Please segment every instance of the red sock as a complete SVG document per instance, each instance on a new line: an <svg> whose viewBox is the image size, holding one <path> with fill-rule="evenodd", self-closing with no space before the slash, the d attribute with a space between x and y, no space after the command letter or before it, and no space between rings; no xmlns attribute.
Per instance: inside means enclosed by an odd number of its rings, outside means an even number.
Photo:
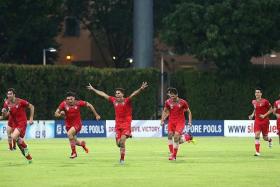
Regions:
<svg viewBox="0 0 280 187"><path fill-rule="evenodd" d="M173 153L173 157L176 158L178 150L178 148L174 148Z"/></svg>
<svg viewBox="0 0 280 187"><path fill-rule="evenodd" d="M120 148L120 156L121 156L120 160L124 160L125 156L125 148Z"/></svg>
<svg viewBox="0 0 280 187"><path fill-rule="evenodd" d="M76 147L75 147L76 145L76 141L74 140L69 140L72 152L72 153L76 153Z"/></svg>
<svg viewBox="0 0 280 187"><path fill-rule="evenodd" d="M26 148L27 146L23 139L21 138L19 138L18 141L19 145L23 148Z"/></svg>
<svg viewBox="0 0 280 187"><path fill-rule="evenodd" d="M259 154L260 148L260 144L259 140L255 140L255 146L256 152L258 152Z"/></svg>
<svg viewBox="0 0 280 187"><path fill-rule="evenodd" d="M169 149L170 153L173 153L173 144L169 144L168 147L169 145Z"/></svg>

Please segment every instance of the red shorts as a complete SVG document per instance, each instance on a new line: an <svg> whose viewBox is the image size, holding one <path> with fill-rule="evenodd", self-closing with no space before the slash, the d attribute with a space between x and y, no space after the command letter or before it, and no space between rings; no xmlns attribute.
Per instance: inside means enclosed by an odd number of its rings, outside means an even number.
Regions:
<svg viewBox="0 0 280 187"><path fill-rule="evenodd" d="M128 138L131 138L132 137L131 130L131 126L123 128L121 127L117 127L115 128L116 136L116 140L119 141L122 135L124 135Z"/></svg>
<svg viewBox="0 0 280 187"><path fill-rule="evenodd" d="M76 131L76 133L77 135L80 131L82 127L82 125L80 124L78 125L69 125L71 126L66 125L66 127L67 133L69 131L71 127L74 127Z"/></svg>
<svg viewBox="0 0 280 187"><path fill-rule="evenodd" d="M177 133L182 134L185 127L185 122L169 122L168 125L168 133L172 133L179 132Z"/></svg>
<svg viewBox="0 0 280 187"><path fill-rule="evenodd" d="M255 121L254 124L254 131L255 133L259 131L262 132L263 136L267 136L269 131L269 120L266 120L261 122L259 121Z"/></svg>
<svg viewBox="0 0 280 187"><path fill-rule="evenodd" d="M277 134L280 135L280 119L277 119L277 132L278 130Z"/></svg>
<svg viewBox="0 0 280 187"><path fill-rule="evenodd" d="M18 129L20 133L20 137L23 138L24 138L26 131L27 126L27 122L25 121L21 122L19 122L15 124L14 125L14 129Z"/></svg>

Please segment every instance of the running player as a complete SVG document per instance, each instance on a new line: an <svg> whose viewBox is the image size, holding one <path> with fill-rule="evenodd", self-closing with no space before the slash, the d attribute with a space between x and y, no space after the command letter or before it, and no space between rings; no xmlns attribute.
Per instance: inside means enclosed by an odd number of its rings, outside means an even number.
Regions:
<svg viewBox="0 0 280 187"><path fill-rule="evenodd" d="M253 119L254 116L255 118L254 124L255 142L255 146L256 154L255 152L254 156L260 156L260 133L262 133L264 141L268 141L270 149L272 146L272 138L268 137L269 125L269 116L273 111L272 107L268 100L263 98L262 97L262 92L261 88L256 88L255 91L255 100L252 100L252 104L254 108L254 109L251 115L247 116L250 118L248 119Z"/></svg>
<svg viewBox="0 0 280 187"><path fill-rule="evenodd" d="M77 157L76 146L82 146L86 153L90 152L89 151L89 150L86 146L86 142L84 141L80 141L77 139L77 135L80 131L82 127L82 123L81 119L80 110L81 107L87 107L92 111L95 116L95 117L98 121L100 118L99 114L98 114L93 106L89 103L85 101L79 100L76 99L76 94L73 92L67 92L65 100L61 102L55 113L55 117L65 117L65 122L67 133L67 135L69 139L71 150L72 150L70 158L73 159Z"/></svg>
<svg viewBox="0 0 280 187"><path fill-rule="evenodd" d="M21 152L26 158L29 162L30 164L32 160L32 159L27 146L24 140L27 124L27 118L25 109L27 108L30 110L30 114L29 123L31 126L33 123L34 111L34 107L32 104L25 100L16 97L16 92L14 88L9 88L7 91L7 98L4 103L4 105L2 111L2 115L6 117L10 116L9 117L8 126L12 127L11 128L11 133L10 138L8 134L9 145L10 145L12 141L16 142Z"/></svg>
<svg viewBox="0 0 280 187"><path fill-rule="evenodd" d="M115 123L116 139L116 143L117 145L120 149L120 164L124 164L125 154L125 143L127 138L131 138L132 137L131 133L132 111L132 103L131 101L133 97L137 95L148 86L147 82L143 82L140 88L136 90L128 97L124 97L126 91L122 88L116 88L115 91L115 97L107 95L105 92L98 90L95 88L90 84L86 87L90 90L94 92L98 95L104 98L113 104L115 111Z"/></svg>

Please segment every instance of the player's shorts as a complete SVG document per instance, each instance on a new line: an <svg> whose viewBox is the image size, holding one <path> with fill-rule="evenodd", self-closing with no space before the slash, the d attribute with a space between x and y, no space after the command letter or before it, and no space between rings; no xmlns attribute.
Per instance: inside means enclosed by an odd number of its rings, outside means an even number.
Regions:
<svg viewBox="0 0 280 187"><path fill-rule="evenodd" d="M178 132L179 134L183 134L183 133L185 126L185 122L169 122L168 125L168 133L173 133Z"/></svg>
<svg viewBox="0 0 280 187"><path fill-rule="evenodd" d="M12 128L14 129L15 128L15 124L11 122L7 122L9 123L7 125Z"/></svg>
<svg viewBox="0 0 280 187"><path fill-rule="evenodd" d="M115 128L116 136L116 140L119 141L121 137L121 136L125 135L127 138L131 138L132 137L131 130L131 124L130 126L124 127L117 127Z"/></svg>
<svg viewBox="0 0 280 187"><path fill-rule="evenodd" d="M14 129L18 129L20 133L20 137L23 138L24 138L26 131L27 125L27 121L22 121L24 122L19 122L15 124L14 125Z"/></svg>
<svg viewBox="0 0 280 187"><path fill-rule="evenodd" d="M262 121L255 121L254 124L254 132L258 132L258 131L262 132L263 137L264 136L267 136L269 131L269 120L266 120Z"/></svg>
<svg viewBox="0 0 280 187"><path fill-rule="evenodd" d="M66 125L66 128L67 132L72 128L70 127L74 127L77 135L80 131L82 127L82 125L80 124L76 124L78 125Z"/></svg>
<svg viewBox="0 0 280 187"><path fill-rule="evenodd" d="M280 135L280 119L277 119L277 135Z"/></svg>

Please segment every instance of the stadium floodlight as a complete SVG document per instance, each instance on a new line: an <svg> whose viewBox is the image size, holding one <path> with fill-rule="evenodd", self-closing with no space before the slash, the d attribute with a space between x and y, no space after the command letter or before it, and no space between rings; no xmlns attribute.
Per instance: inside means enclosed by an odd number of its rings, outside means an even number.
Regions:
<svg viewBox="0 0 280 187"><path fill-rule="evenodd" d="M45 67L46 63L46 52L53 52L51 53L58 51L54 48L50 47L51 48L43 49L43 64Z"/></svg>

